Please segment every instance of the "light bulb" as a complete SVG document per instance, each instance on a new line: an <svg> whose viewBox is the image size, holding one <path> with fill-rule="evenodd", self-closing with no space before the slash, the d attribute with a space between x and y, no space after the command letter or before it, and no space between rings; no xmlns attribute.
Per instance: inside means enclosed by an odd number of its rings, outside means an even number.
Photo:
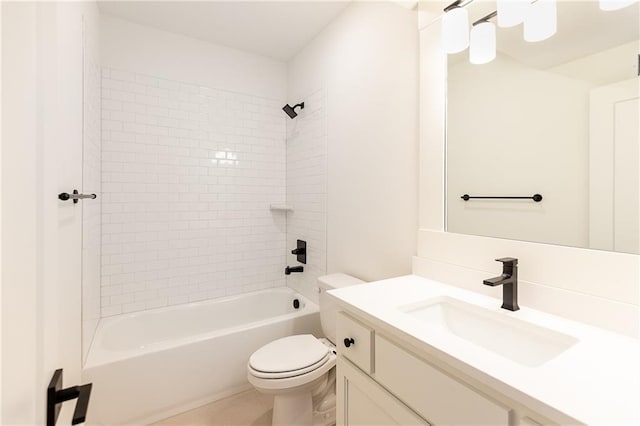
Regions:
<svg viewBox="0 0 640 426"><path fill-rule="evenodd" d="M600 0L599 3L601 10L605 11L609 11L621 9L631 5L638 0Z"/></svg>
<svg viewBox="0 0 640 426"><path fill-rule="evenodd" d="M462 51L469 46L469 24L468 13L465 8L455 7L444 14L442 21L442 41L445 52L450 53L457 53Z"/></svg>
<svg viewBox="0 0 640 426"><path fill-rule="evenodd" d="M529 6L524 22L524 39L529 42L535 42L544 40L555 34L557 30L557 7L556 0L539 0Z"/></svg>
<svg viewBox="0 0 640 426"><path fill-rule="evenodd" d="M516 26L524 21L528 8L530 4L530 0L497 0L497 21L499 26L504 28Z"/></svg>
<svg viewBox="0 0 640 426"><path fill-rule="evenodd" d="M469 59L472 64L485 64L492 61L496 56L496 26L491 22L486 21L475 25L473 27L470 34L470 44Z"/></svg>

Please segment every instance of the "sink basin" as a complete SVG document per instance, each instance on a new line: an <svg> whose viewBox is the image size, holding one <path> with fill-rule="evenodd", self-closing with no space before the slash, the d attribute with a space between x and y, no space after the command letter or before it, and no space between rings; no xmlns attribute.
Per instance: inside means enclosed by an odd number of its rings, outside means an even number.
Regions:
<svg viewBox="0 0 640 426"><path fill-rule="evenodd" d="M422 322L427 326L441 332L447 333L483 348L525 366L532 367L537 367L554 358L578 342L576 338L505 315L476 306L448 297L439 297L408 305L400 306L399 310Z"/></svg>

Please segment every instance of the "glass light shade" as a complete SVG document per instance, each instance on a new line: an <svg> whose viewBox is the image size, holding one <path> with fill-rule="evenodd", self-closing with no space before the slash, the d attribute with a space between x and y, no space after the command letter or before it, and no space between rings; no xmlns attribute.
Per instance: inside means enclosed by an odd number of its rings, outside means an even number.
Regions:
<svg viewBox="0 0 640 426"><path fill-rule="evenodd" d="M544 40L555 34L557 30L557 7L556 0L539 0L530 5L524 21L524 39L529 42L535 42Z"/></svg>
<svg viewBox="0 0 640 426"><path fill-rule="evenodd" d="M633 4L636 0L599 0L600 10L609 11L616 10L624 8Z"/></svg>
<svg viewBox="0 0 640 426"><path fill-rule="evenodd" d="M499 26L504 28L515 26L523 22L527 13L530 4L530 0L497 0L497 21Z"/></svg>
<svg viewBox="0 0 640 426"><path fill-rule="evenodd" d="M469 46L469 24L468 13L465 8L456 7L445 13L442 19L442 41L443 47L446 53L457 53L462 51Z"/></svg>
<svg viewBox="0 0 640 426"><path fill-rule="evenodd" d="M496 56L496 26L491 22L483 22L473 26L470 35L470 44L469 59L472 64L485 64L492 61Z"/></svg>

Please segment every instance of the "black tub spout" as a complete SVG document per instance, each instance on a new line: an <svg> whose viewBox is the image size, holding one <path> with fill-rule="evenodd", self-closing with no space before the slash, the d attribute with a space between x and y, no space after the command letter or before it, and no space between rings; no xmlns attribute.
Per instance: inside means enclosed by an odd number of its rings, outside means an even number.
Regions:
<svg viewBox="0 0 640 426"><path fill-rule="evenodd" d="M302 273L304 269L303 266L296 266L292 267L288 266L285 269L285 275L289 275L292 273Z"/></svg>

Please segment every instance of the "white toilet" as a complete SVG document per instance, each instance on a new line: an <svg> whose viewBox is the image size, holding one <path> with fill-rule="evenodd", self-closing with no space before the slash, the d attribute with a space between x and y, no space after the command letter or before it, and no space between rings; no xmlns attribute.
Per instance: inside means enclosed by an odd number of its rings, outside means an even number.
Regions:
<svg viewBox="0 0 640 426"><path fill-rule="evenodd" d="M335 372L336 356L335 343L337 307L325 292L329 290L363 283L363 281L343 273L335 273L318 278L319 293L319 305L322 329L327 338L317 338L310 334L285 337L271 342L254 352L248 363L248 381L260 392L274 395L274 402L272 426L288 425L305 426L329 426L335 424Z"/></svg>

